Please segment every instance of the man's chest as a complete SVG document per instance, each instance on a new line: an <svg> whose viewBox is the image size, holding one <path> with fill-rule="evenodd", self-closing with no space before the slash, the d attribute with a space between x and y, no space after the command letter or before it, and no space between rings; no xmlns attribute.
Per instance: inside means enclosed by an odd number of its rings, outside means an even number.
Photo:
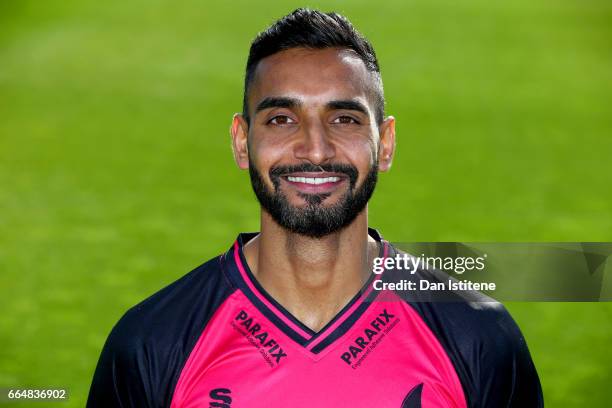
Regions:
<svg viewBox="0 0 612 408"><path fill-rule="evenodd" d="M314 336L306 341L297 340L281 329L246 300L237 296L218 311L198 341L182 371L175 390L172 407L335 407L340 406L363 407L465 407L462 390L453 368L439 344L410 310L397 302L373 303L345 330L329 332L329 336Z"/></svg>

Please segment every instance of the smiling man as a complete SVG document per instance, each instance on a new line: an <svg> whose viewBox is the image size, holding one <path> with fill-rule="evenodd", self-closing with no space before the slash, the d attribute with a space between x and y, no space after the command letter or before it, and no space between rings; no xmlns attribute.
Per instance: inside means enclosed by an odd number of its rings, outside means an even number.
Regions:
<svg viewBox="0 0 612 408"><path fill-rule="evenodd" d="M520 330L502 306L492 302L413 302L392 292L373 291L373 281L382 277L372 273L373 258L393 256L399 253L368 225L367 204L375 188L378 171L389 171L395 148L395 119L384 115L384 95L378 62L370 43L339 14L300 9L274 23L252 42L246 69L243 112L234 116L231 128L234 158L240 168L249 170L252 186L261 206L260 233L241 234L227 252L207 262L127 312L110 334L98 363L88 401L88 407L422 407L534 407L543 405L539 380Z"/></svg>

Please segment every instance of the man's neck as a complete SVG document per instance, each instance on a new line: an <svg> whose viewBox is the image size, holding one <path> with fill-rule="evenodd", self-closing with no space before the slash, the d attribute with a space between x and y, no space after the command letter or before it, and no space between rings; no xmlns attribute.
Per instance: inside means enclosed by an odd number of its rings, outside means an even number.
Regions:
<svg viewBox="0 0 612 408"><path fill-rule="evenodd" d="M372 259L378 255L378 245L368 234L367 217L367 209L363 210L350 225L340 231L318 239L292 233L281 227L264 211L261 217L261 233L245 245L244 252L249 267L263 288L299 320L314 331L318 331L340 311L361 288L371 273Z"/></svg>

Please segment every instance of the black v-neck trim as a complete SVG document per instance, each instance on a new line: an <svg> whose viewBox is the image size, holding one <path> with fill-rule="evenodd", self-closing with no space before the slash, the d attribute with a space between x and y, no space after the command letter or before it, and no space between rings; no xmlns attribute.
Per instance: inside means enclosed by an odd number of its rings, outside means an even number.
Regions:
<svg viewBox="0 0 612 408"><path fill-rule="evenodd" d="M376 275L372 273L362 287L355 295L323 328L316 332L305 325L272 297L260 284L251 272L242 250L244 245L258 234L256 233L244 233L239 235L235 243L224 256L227 272L232 281L264 316L293 340L304 347L310 348L312 353L317 354L351 328L356 321L365 311L379 291L371 291L364 299L364 294L371 286ZM368 234L377 241L379 248L379 257L385 256L389 244L384 241L376 229L368 228ZM328 329L339 323L332 331Z"/></svg>
<svg viewBox="0 0 612 408"><path fill-rule="evenodd" d="M247 262L242 249L243 247L249 240L242 242L244 243L239 242L239 256L246 273L249 279L263 297L277 308L280 313L286 318L296 325L310 336L314 336L318 333L305 325L283 306L279 303L262 287L253 274Z"/></svg>

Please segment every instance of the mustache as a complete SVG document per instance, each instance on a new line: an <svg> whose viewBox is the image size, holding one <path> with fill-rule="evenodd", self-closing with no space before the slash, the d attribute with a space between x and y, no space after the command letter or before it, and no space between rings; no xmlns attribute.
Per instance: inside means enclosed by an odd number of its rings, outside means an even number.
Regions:
<svg viewBox="0 0 612 408"><path fill-rule="evenodd" d="M351 189L355 186L358 176L358 171L356 167L350 164L332 163L317 165L310 163L304 163L297 165L273 166L269 171L269 177L276 186L280 177L281 176L288 173L301 172L330 172L344 174L349 178Z"/></svg>

